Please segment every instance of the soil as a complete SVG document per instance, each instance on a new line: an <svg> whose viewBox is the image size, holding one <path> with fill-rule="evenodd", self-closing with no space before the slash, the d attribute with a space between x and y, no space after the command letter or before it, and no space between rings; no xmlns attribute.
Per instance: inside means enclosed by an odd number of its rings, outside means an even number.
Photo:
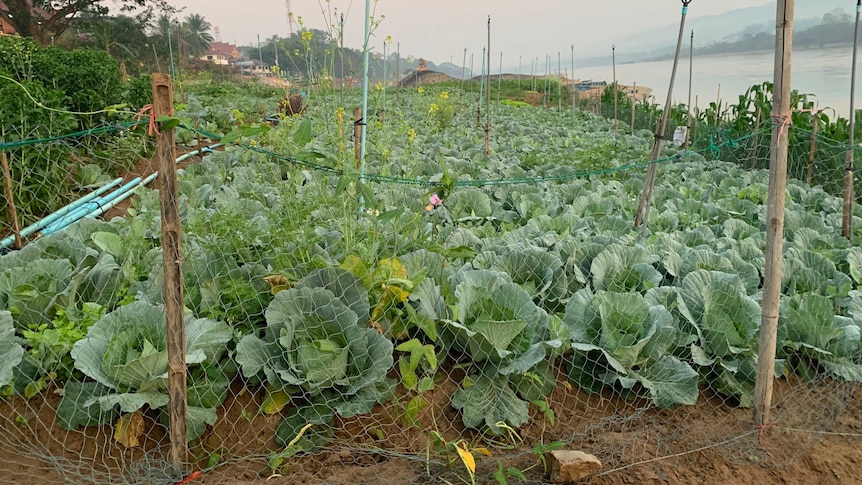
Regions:
<svg viewBox="0 0 862 485"><path fill-rule="evenodd" d="M313 454L287 458L288 466L273 474L266 463L270 454L280 450L273 438L282 417L259 413L264 392L235 383L219 412L216 424L191 447L195 470L209 470L188 482L212 485L241 484L287 484L390 485L436 483L469 483L469 477L451 448L448 453L428 443L434 431L451 443L460 440L490 450L492 457L478 456L477 483L497 483L491 476L501 464L524 471L530 483L547 483L536 448L562 440L567 448L594 454L605 464L601 473L583 482L595 485L728 483L744 485L784 484L789 485L862 483L862 392L852 385L829 382L806 383L793 378L777 381L772 426L761 430L753 427L751 410L740 408L723 397L703 391L697 405L668 410L654 409L639 401L624 400L610 393L592 396L572 387L563 376L548 400L555 420L531 405L531 420L509 438L485 436L463 426L460 415L448 403L465 373L450 368L434 389L421 395L427 404L411 423L406 421L404 409L416 394L399 387L396 402L376 406L369 415L335 421L336 435L324 449ZM168 439L157 412L144 412L144 430L140 446L126 450L113 439L113 425L69 431L60 428L55 417L61 391L50 387L32 399L17 397L0 402L0 483L34 484L55 483L111 483L172 484L180 481L171 477ZM153 163L143 160L124 176L124 180L153 173ZM105 215L107 219L126 214L128 200ZM194 156L180 165L180 169L200 159ZM510 475L509 483L523 483Z"/></svg>
<svg viewBox="0 0 862 485"><path fill-rule="evenodd" d="M155 160L142 158L138 160L132 168L122 175L123 183L127 183L137 177L145 178L158 170L157 163ZM108 221L116 217L122 217L126 215L132 203L134 197L130 197L122 201L108 211L103 215L103 219ZM195 155L177 164L177 169L183 169L192 164L201 162L202 155ZM176 152L177 157L206 146L206 141L200 147L177 147ZM160 185L160 179L156 178L148 187L152 189L158 189Z"/></svg>
<svg viewBox="0 0 862 485"><path fill-rule="evenodd" d="M600 474L584 482L597 485L734 483L743 485L784 484L841 484L862 483L858 470L862 457L862 396L853 386L781 380L776 387L774 426L760 431L752 425L751 411L704 391L697 405L668 410L651 409L642 402L622 400L612 395L587 395L561 380L548 400L555 417L553 426L542 412L531 406L531 421L518 430L519 438L489 437L463 427L460 416L448 403L464 373L454 369L434 389L422 395L428 403L413 423L405 423L404 408L414 394L399 387L397 402L376 406L370 415L335 421L336 435L325 448L313 454L286 459L289 466L272 475L267 465L268 454L280 450L272 437L282 418L259 413L263 393L234 383L214 425L191 449L197 463L191 469L207 469L214 461L219 464L188 483L214 484L301 484L388 485L430 483L469 483L469 477L456 457L429 445L429 438L435 430L451 443L462 438L475 447L485 447L494 455L489 459L478 453L477 483L496 483L491 476L498 468L498 462L524 471L530 483L547 483L535 447L563 439L567 447L594 454L605 464ZM27 485L53 481L59 483L178 483L170 476L168 439L156 413L144 413L145 429L140 446L127 451L114 441L112 426L66 431L56 425L55 410L60 398L55 389L49 389L33 399L15 398L0 405L0 482ZM523 483L511 476L508 483Z"/></svg>

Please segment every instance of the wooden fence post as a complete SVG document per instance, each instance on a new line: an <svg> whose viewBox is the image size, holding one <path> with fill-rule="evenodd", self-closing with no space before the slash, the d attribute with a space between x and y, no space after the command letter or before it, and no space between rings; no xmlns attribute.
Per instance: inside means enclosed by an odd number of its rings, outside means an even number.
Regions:
<svg viewBox="0 0 862 485"><path fill-rule="evenodd" d="M362 108L356 108L354 112L354 145L356 164L356 169L359 170L361 162L361 132L363 120L362 117Z"/></svg>
<svg viewBox="0 0 862 485"><path fill-rule="evenodd" d="M165 280L166 337L169 368L168 375L171 457L176 472L184 474L188 458L187 433L187 389L185 353L186 347L184 321L184 305L181 248L181 228L179 214L174 130L162 128L157 137L156 157L159 167L159 187L161 207L162 240ZM173 91L172 80L168 74L154 73L152 81L154 112L156 117L169 116L173 108Z"/></svg>
<svg viewBox="0 0 862 485"><path fill-rule="evenodd" d="M23 243L20 232L20 228L16 206L14 201L13 186L11 175L6 153L4 152L0 152L0 162L2 162L2 168L4 177L5 191L9 206L8 206L15 242L16 249L20 249L23 245Z"/></svg>
<svg viewBox="0 0 862 485"><path fill-rule="evenodd" d="M809 161L807 175L807 184L812 187L813 179L813 172L817 143L817 136L819 128L819 111L815 111L814 116L815 116L812 134L810 144Z"/></svg>
<svg viewBox="0 0 862 485"><path fill-rule="evenodd" d="M763 427L769 424L772 405L779 312L782 276L782 258L784 230L784 211L785 205L790 116L792 41L795 0L778 0L776 22L776 40L773 103L773 124L767 205L766 248L760 336L754 398L755 402L754 417L755 425Z"/></svg>

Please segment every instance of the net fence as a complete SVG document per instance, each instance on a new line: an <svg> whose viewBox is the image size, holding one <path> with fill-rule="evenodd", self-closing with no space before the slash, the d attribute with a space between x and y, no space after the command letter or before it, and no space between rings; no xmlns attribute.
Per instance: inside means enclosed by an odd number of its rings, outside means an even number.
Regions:
<svg viewBox="0 0 862 485"><path fill-rule="evenodd" d="M546 483L552 462L546 453L566 449L584 450L603 462L591 483L688 482L796 466L831 432L859 440L857 382L861 379L860 352L862 253L841 235L843 144L794 127L786 221L787 237L773 426L758 430L751 418L760 315L770 120L741 131L702 128L688 151L671 145L662 155L647 232L633 228L653 134L640 128L613 135L613 124L585 112L494 105L491 156L483 156L483 130L454 94L431 88L390 101L385 121L370 116L366 167L355 165L351 135L356 121L339 109L334 94L316 93L304 117L282 116L276 127L181 168L179 178L186 344L189 458L183 473L173 468L170 444L161 216L158 191L139 189L125 217L104 222L90 217L0 258L0 381L6 382L0 415L0 474L24 483L53 479L76 483L372 483ZM807 161L812 137L817 140L813 170ZM384 109L380 95L372 98L372 114Z"/></svg>

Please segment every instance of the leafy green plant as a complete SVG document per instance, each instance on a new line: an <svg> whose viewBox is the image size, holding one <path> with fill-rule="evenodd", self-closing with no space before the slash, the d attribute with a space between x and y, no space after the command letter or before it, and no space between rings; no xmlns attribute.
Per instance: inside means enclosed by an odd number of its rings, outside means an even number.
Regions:
<svg viewBox="0 0 862 485"><path fill-rule="evenodd" d="M369 412L374 405L392 394L392 384L385 376L393 364L393 344L373 328L362 328L362 324L368 321L368 297L360 281L344 270L330 268L313 272L289 289L278 293L266 311L267 326L263 338L248 334L238 343L236 360L247 378L257 378L262 375L273 388L291 394L301 393L308 403L296 409L299 414L312 409L319 423L329 426L334 411L345 418ZM296 434L296 421L287 417L276 434L280 442L287 444Z"/></svg>
<svg viewBox="0 0 862 485"><path fill-rule="evenodd" d="M797 374L813 380L818 373L822 372L845 381L856 382L862 381L862 366L858 362L861 334L859 324L853 319L835 314L834 305L828 297L814 294L793 295L783 301L780 314L779 337L781 348L780 354L786 358Z"/></svg>
<svg viewBox="0 0 862 485"><path fill-rule="evenodd" d="M567 306L564 322L569 328L575 357L569 365L569 378L583 389L599 393L605 385L617 386L638 394L646 394L658 407L667 408L683 404L694 405L698 395L698 375L688 364L671 355L676 343L676 331L671 314L662 306L650 306L639 293L592 292L586 288L573 295Z"/></svg>
<svg viewBox="0 0 862 485"><path fill-rule="evenodd" d="M58 418L63 429L73 429L81 425L102 424L118 411L122 413L135 413L146 406L152 409L160 409L168 404L167 385L168 359L166 347L165 309L145 302L134 302L106 315L90 327L86 338L75 343L71 353L76 368L93 381L83 382L66 392L58 408ZM233 333L226 324L212 320L198 319L187 316L185 325L186 333L186 361L191 371L188 388L189 407L188 418L188 439L193 440L204 432L207 424L215 424L216 408L225 398L228 379L214 365L226 350L226 343L232 339Z"/></svg>

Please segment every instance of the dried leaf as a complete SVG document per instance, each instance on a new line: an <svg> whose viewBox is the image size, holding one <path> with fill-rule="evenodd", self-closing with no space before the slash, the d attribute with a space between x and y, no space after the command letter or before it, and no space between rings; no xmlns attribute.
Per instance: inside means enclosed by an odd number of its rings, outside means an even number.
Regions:
<svg viewBox="0 0 862 485"><path fill-rule="evenodd" d="M475 459L473 455L470 451L466 449L466 444L462 442L459 446L456 446L456 449L462 461L469 471L474 475L476 468Z"/></svg>
<svg viewBox="0 0 862 485"><path fill-rule="evenodd" d="M272 415L281 412L290 401L290 395L283 390L271 390L267 389L266 397L261 405L261 412L268 415Z"/></svg>
<svg viewBox="0 0 862 485"><path fill-rule="evenodd" d="M126 448L136 447L140 446L140 437L144 430L144 420L141 411L139 410L132 413L128 413L120 416L115 425L114 439Z"/></svg>
<svg viewBox="0 0 862 485"><path fill-rule="evenodd" d="M478 452L487 457L492 457L492 454L487 448L483 447L477 447L473 449L473 451Z"/></svg>
<svg viewBox="0 0 862 485"><path fill-rule="evenodd" d="M271 285L271 293L274 295L280 292L291 288L293 284L289 282L286 276L279 274L274 274L262 279Z"/></svg>

